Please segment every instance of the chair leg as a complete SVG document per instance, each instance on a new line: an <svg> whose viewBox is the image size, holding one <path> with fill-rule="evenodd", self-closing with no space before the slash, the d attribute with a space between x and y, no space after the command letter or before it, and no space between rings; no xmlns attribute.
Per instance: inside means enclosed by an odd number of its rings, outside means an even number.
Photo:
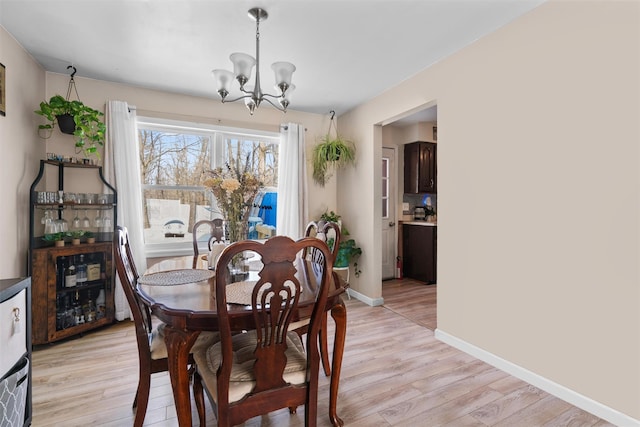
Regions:
<svg viewBox="0 0 640 427"><path fill-rule="evenodd" d="M135 417L133 427L142 427L146 414L146 413L150 391L150 383L151 377L150 372L145 372L141 369L138 386L135 398L134 397L133 409L135 413Z"/></svg>
<svg viewBox="0 0 640 427"><path fill-rule="evenodd" d="M320 349L320 353L322 362L323 369L327 377L331 375L331 369L329 361L328 350L327 332L328 326L328 320L327 322L328 314L324 313L322 316L321 324L319 332Z"/></svg>
<svg viewBox="0 0 640 427"><path fill-rule="evenodd" d="M202 427L206 426L205 401L204 403L203 389L200 375L199 374L196 369L193 375L193 388L194 398L198 414L200 425Z"/></svg>

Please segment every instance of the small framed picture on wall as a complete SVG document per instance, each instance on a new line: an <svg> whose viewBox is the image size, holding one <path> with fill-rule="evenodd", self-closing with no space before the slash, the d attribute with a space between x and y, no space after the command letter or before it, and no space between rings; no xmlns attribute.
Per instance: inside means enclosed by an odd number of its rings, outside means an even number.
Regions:
<svg viewBox="0 0 640 427"><path fill-rule="evenodd" d="M5 71L5 66L0 62L0 115L5 117L6 113L6 92Z"/></svg>

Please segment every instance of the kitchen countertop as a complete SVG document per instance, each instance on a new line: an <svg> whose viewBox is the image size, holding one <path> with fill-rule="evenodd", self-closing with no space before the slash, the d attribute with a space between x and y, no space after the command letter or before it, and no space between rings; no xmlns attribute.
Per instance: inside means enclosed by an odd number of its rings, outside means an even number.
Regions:
<svg viewBox="0 0 640 427"><path fill-rule="evenodd" d="M401 224L405 225L409 225L428 226L437 226L437 223L433 222L430 222L422 220L411 220L409 221L400 221Z"/></svg>

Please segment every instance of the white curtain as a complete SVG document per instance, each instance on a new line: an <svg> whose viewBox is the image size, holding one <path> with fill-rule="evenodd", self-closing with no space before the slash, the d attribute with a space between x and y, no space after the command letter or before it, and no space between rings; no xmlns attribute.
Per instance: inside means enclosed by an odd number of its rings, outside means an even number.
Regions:
<svg viewBox="0 0 640 427"><path fill-rule="evenodd" d="M143 231L142 192L141 188L136 117L135 108L130 108L126 102L120 101L108 101L106 111L107 134L105 144L104 167L105 178L117 189L117 224L128 228L130 244L134 257L137 270L141 273L146 270L146 261ZM115 314L117 321L130 317L130 310L120 281L116 279L115 296Z"/></svg>
<svg viewBox="0 0 640 427"><path fill-rule="evenodd" d="M303 237L306 225L305 221L308 216L307 183L305 148L304 126L294 123L290 123L281 126L281 141L279 149L278 193L276 225L278 234L288 236L294 239Z"/></svg>

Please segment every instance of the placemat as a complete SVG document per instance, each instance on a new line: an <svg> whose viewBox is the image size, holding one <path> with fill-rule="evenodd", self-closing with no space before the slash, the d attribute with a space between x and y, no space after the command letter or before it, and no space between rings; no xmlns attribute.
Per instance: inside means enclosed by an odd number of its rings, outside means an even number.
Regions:
<svg viewBox="0 0 640 427"><path fill-rule="evenodd" d="M149 285L163 286L176 285L180 285L190 283L194 283L208 280L216 274L213 271L201 269L183 269L179 270L173 270L154 273L149 274L139 277L138 284Z"/></svg>

